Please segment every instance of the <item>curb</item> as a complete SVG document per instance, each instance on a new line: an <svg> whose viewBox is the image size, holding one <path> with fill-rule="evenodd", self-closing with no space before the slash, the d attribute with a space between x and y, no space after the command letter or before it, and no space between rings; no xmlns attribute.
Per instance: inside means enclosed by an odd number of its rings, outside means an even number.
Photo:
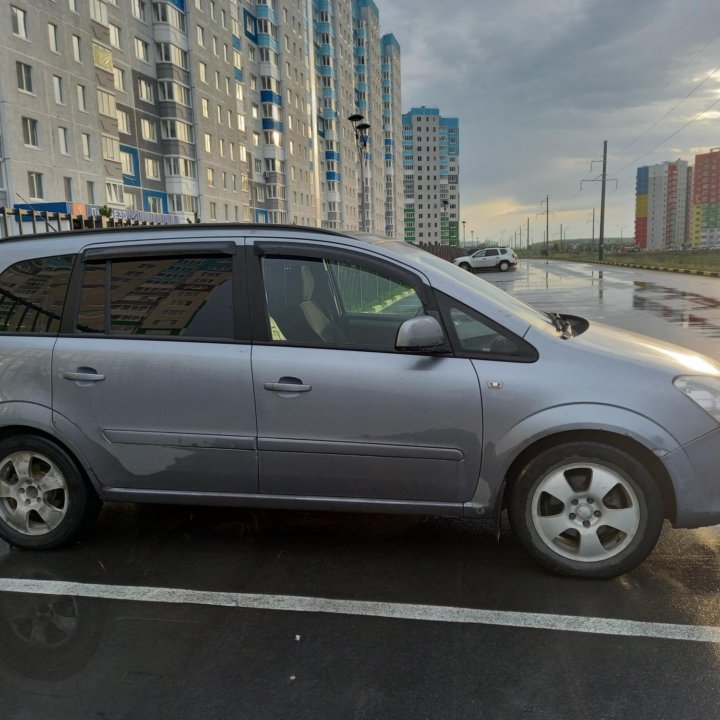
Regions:
<svg viewBox="0 0 720 720"><path fill-rule="evenodd" d="M685 268L671 268L660 266L638 265L632 264L611 262L594 260L589 260L581 261L579 260L575 262L584 262L609 266L614 267L619 267L667 272L700 276L720 278L720 272L713 271L697 270Z"/></svg>

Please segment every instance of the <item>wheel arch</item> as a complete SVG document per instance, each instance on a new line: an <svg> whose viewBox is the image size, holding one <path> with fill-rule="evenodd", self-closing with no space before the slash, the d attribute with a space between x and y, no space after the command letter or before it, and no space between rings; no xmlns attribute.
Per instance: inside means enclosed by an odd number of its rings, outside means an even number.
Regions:
<svg viewBox="0 0 720 720"><path fill-rule="evenodd" d="M79 451L65 438L48 431L44 428L32 425L17 423L0 426L0 442L18 435L34 435L50 441L57 445L70 457L84 477L88 480L93 489L97 492L97 484L93 472L85 459Z"/></svg>
<svg viewBox="0 0 720 720"><path fill-rule="evenodd" d="M507 470L499 496L496 517L500 517L502 510L506 508L509 494L509 489L530 461L545 450L558 445L571 442L593 442L606 444L626 452L648 468L652 476L659 484L663 502L665 517L674 522L677 510L675 490L670 476L665 466L659 457L639 441L626 435L606 430L569 430L542 437L523 449L514 459Z"/></svg>

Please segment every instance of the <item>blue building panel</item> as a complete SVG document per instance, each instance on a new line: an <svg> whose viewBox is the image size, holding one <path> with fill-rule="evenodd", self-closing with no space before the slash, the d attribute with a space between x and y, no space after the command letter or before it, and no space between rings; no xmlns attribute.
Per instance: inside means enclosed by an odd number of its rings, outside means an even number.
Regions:
<svg viewBox="0 0 720 720"><path fill-rule="evenodd" d="M262 209L255 209L255 222L259 224L268 224L270 221L269 211Z"/></svg>
<svg viewBox="0 0 720 720"><path fill-rule="evenodd" d="M392 146L393 144L393 140L389 138L385 138L387 139L384 139L384 145L387 146Z"/></svg>
<svg viewBox="0 0 720 720"><path fill-rule="evenodd" d="M173 5L179 10L184 13L186 10L185 0L168 0L169 3Z"/></svg>
<svg viewBox="0 0 720 720"><path fill-rule="evenodd" d="M271 118L262 118L262 130L275 130L279 132L284 132L284 127L282 122L275 121Z"/></svg>
<svg viewBox="0 0 720 720"><path fill-rule="evenodd" d="M328 171L327 173L326 171L326 179L328 180L335 181L339 181L341 178L341 174L338 172L332 172Z"/></svg>
<svg viewBox="0 0 720 720"><path fill-rule="evenodd" d="M393 158L393 154L391 153L385 153L385 160L392 160Z"/></svg>
<svg viewBox="0 0 720 720"><path fill-rule="evenodd" d="M261 90L260 94L261 102L264 103L272 103L281 106L283 105L282 96L269 90Z"/></svg>
<svg viewBox="0 0 720 720"><path fill-rule="evenodd" d="M241 51L241 39L237 36L233 34L232 37L232 47L236 50Z"/></svg>
<svg viewBox="0 0 720 720"><path fill-rule="evenodd" d="M132 174L123 174L122 177L124 185L131 187L141 187L140 163L139 150L134 147L121 144L119 146L121 152L125 152L132 156L134 173Z"/></svg>
<svg viewBox="0 0 720 720"><path fill-rule="evenodd" d="M255 16L243 8L243 24L245 36L254 43L257 43L257 21Z"/></svg>
<svg viewBox="0 0 720 720"><path fill-rule="evenodd" d="M331 160L340 161L340 155L338 152L334 151L326 151L325 154L325 159L327 160Z"/></svg>
<svg viewBox="0 0 720 720"><path fill-rule="evenodd" d="M238 82L242 83L243 81L243 71L239 68L234 68L234 79Z"/></svg>
<svg viewBox="0 0 720 720"><path fill-rule="evenodd" d="M151 212L149 201L150 197L160 198L162 205L162 212L166 214L168 213L168 204L167 195L165 192L152 190L142 189L142 197L143 209L148 212Z"/></svg>

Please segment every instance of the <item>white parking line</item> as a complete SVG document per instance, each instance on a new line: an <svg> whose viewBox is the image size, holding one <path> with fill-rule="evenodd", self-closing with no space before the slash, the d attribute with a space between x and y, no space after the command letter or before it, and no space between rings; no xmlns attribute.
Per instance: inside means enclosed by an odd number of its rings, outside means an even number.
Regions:
<svg viewBox="0 0 720 720"><path fill-rule="evenodd" d="M720 627L662 623L607 618L467 608L459 607L334 599L313 597L236 593L153 587L96 584L28 579L0 578L0 592L74 596L109 600L198 605L260 610L347 615L404 620L486 625L630 637L720 643Z"/></svg>

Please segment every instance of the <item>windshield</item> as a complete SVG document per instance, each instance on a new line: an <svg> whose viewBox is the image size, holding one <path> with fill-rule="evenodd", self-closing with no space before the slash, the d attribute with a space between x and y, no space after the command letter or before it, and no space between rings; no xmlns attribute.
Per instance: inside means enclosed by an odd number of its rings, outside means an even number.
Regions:
<svg viewBox="0 0 720 720"><path fill-rule="evenodd" d="M553 321L548 315L481 278L445 260L418 248L414 248L413 259L417 264L429 266L436 272L440 272L449 277L455 282L460 284L485 298L510 310L516 315L530 323L537 324L554 325ZM401 246L407 252L410 246Z"/></svg>

